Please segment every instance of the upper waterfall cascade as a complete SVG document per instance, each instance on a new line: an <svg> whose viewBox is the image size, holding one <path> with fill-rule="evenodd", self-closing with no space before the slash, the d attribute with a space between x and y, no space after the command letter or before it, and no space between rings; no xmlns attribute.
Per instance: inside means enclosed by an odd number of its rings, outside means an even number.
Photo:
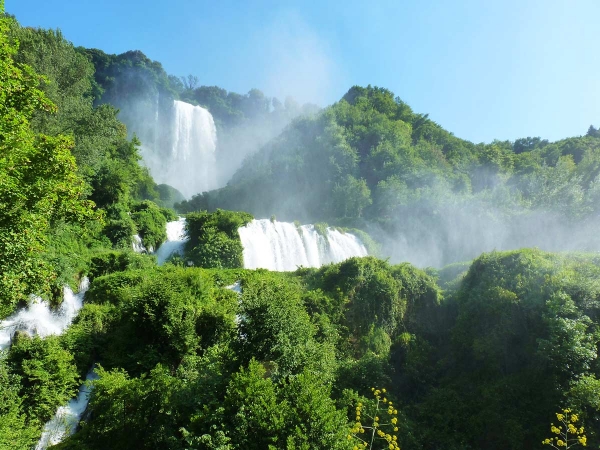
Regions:
<svg viewBox="0 0 600 450"><path fill-rule="evenodd" d="M174 100L172 112L169 116L169 124L160 123L159 114L155 115L155 132L164 135L159 137L154 137L147 142L142 141L141 151L144 163L157 183L165 183L175 188L188 198L195 194L217 188L217 173L215 152L217 141L216 127L212 116L209 111L204 108L180 101Z"/></svg>
<svg viewBox="0 0 600 450"><path fill-rule="evenodd" d="M354 256L367 256L367 249L357 237L349 233L343 233L333 228L327 228L325 237L319 234L313 225L303 225L298 227L291 223L273 221L265 219L253 221L238 230L243 246L244 267L250 269L263 268L275 271L294 271L298 266L311 267L319 267L325 264L339 262Z"/></svg>

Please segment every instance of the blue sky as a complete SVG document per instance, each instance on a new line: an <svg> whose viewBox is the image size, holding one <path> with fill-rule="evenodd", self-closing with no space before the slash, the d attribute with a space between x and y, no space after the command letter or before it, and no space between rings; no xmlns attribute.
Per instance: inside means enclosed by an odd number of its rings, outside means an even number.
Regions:
<svg viewBox="0 0 600 450"><path fill-rule="evenodd" d="M424 113L457 136L479 143L537 135L552 140L584 134L590 124L600 125L600 0L518 0L338 1L302 1L158 0L80 0L69 2L54 0L6 0L6 11L15 15L22 25L61 29L64 35L76 45L98 48L113 54L135 49L160 62L168 73L176 75L196 74L202 83L244 93L254 87L281 98L289 95L324 106L336 101L354 84L384 86L411 105L416 112Z"/></svg>

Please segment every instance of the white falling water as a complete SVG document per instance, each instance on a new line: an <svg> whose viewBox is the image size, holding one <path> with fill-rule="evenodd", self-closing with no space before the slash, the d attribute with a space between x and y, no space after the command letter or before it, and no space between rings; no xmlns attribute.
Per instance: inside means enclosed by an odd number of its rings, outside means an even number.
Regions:
<svg viewBox="0 0 600 450"><path fill-rule="evenodd" d="M148 249L143 245L143 242L141 238L138 234L134 234L132 238L132 247L134 252L139 253L148 253Z"/></svg>
<svg viewBox="0 0 600 450"><path fill-rule="evenodd" d="M326 237L319 235L312 224L299 227L291 223L280 222L263 219L253 221L238 230L243 246L244 267L250 269L263 268L275 271L291 271L296 270L298 266L311 267L319 267L325 264L339 262L354 256L367 256L367 249L357 237L349 233L343 233L331 228L327 229Z"/></svg>
<svg viewBox="0 0 600 450"><path fill-rule="evenodd" d="M145 165L149 168L151 174L157 183L165 183L177 189L188 199L195 194L217 188L217 170L215 152L217 140L216 129L213 118L209 111L201 107L175 100L170 124L163 124L160 128L168 136L167 143L169 149L161 148L161 143L166 141L155 138L155 142L150 146L143 145L141 151Z"/></svg>
<svg viewBox="0 0 600 450"><path fill-rule="evenodd" d="M85 276L81 281L78 293L74 294L68 286L64 287L63 301L58 309L53 310L47 302L36 296L32 296L31 302L27 307L20 310L0 323L0 351L9 347L13 336L16 331L23 331L33 336L45 337L49 335L59 335L68 327L82 306L85 293L89 287L89 280Z"/></svg>
<svg viewBox="0 0 600 450"><path fill-rule="evenodd" d="M44 450L49 446L58 444L66 437L74 433L87 406L91 389L88 383L84 383L79 390L78 396L70 401L67 405L58 408L53 418L45 424L41 437L36 446L35 450ZM99 378L96 373L91 370L87 373L86 381L92 381Z"/></svg>
<svg viewBox="0 0 600 450"><path fill-rule="evenodd" d="M157 260L157 264L161 265L172 255L176 253L182 255L185 244L188 239L185 230L185 225L186 223L185 218L180 217L178 220L169 222L166 225L167 240L163 243L161 245L156 252Z"/></svg>
<svg viewBox="0 0 600 450"><path fill-rule="evenodd" d="M234 284L226 286L225 288L233 291L237 293L238 294L242 294L242 292L241 281L239 280L234 283Z"/></svg>

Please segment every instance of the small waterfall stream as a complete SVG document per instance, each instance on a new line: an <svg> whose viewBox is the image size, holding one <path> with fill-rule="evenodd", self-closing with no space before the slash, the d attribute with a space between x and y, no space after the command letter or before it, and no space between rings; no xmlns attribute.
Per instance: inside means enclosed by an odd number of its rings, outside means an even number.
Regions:
<svg viewBox="0 0 600 450"><path fill-rule="evenodd" d="M9 348L16 330L25 332L31 336L45 337L51 335L59 335L69 326L83 305L84 296L90 286L88 277L83 277L76 294L66 285L63 291L63 301L57 309L53 310L47 302L36 296L32 296L31 303L0 323L0 350L5 350ZM65 406L59 407L54 417L45 426L35 450L43 450L50 446L58 443L66 436L74 432L81 416L87 405L89 391L85 384L80 389L78 397L72 400ZM98 377L90 370L85 380L92 380Z"/></svg>
<svg viewBox="0 0 600 450"><path fill-rule="evenodd" d="M148 250L144 245L142 240L140 236L138 234L134 234L132 238L132 247L134 252L139 253L152 253L153 249Z"/></svg>
<svg viewBox="0 0 600 450"><path fill-rule="evenodd" d="M80 388L77 397L73 399L66 405L58 408L53 418L45 424L42 434L34 450L44 450L49 446L58 444L66 437L74 433L76 430L80 420L87 407L91 390L87 382L92 381L99 378L92 368L88 373L86 377L86 381Z"/></svg>
<svg viewBox="0 0 600 450"><path fill-rule="evenodd" d="M185 244L188 239L185 233L185 218L180 217L179 220L168 222L166 226L167 240L163 243L160 246L156 252L157 260L158 265L162 265L171 255L176 254L182 255Z"/></svg>
<svg viewBox="0 0 600 450"><path fill-rule="evenodd" d="M16 331L23 331L32 336L36 335L42 337L61 334L71 323L83 305L83 300L85 293L89 287L89 278L83 277L80 283L78 292L76 295L68 286L64 286L63 301L58 309L53 310L47 302L36 296L32 296L32 300L28 307L23 308L0 323L0 350L7 349L10 345L13 336Z"/></svg>

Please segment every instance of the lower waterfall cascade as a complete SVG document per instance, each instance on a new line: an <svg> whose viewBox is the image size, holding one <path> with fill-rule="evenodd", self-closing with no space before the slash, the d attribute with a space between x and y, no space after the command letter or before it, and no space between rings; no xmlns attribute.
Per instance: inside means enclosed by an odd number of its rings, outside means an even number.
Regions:
<svg viewBox="0 0 600 450"><path fill-rule="evenodd" d="M267 219L251 220L251 222L238 230L243 246L244 267L250 269L264 268L275 271L291 271L296 270L298 266L311 267L319 267L325 264L340 262L354 256L367 256L368 252L363 243L354 235L350 233L344 233L330 227L326 229L326 236L321 235L313 225L307 225L297 226L292 223L273 221Z"/></svg>
<svg viewBox="0 0 600 450"><path fill-rule="evenodd" d="M66 437L74 433L76 430L81 418L87 407L91 390L88 382L98 379L98 375L92 369L88 372L85 382L80 388L77 397L73 399L66 405L58 408L53 418L45 424L42 434L34 450L44 450L48 447L59 443Z"/></svg>
<svg viewBox="0 0 600 450"><path fill-rule="evenodd" d="M65 286L63 292L63 301L58 309L54 310L50 307L49 303L36 296L32 296L32 301L27 307L21 309L1 322L0 323L0 350L6 349L10 346L13 336L16 331L22 331L27 333L32 336L36 336L45 337L51 335L59 335L69 326L83 305L83 300L85 293L89 287L89 278L83 277L80 283L78 292L75 295L69 286Z"/></svg>
<svg viewBox="0 0 600 450"><path fill-rule="evenodd" d="M244 268L249 269L263 268L274 271L295 271L298 266L311 267L319 267L325 264L341 262L351 257L357 257L367 256L368 252L364 244L354 234L342 232L332 227L327 228L325 237L316 230L314 225L307 225L297 226L292 223L272 221L268 219L253 220L245 226L237 229L243 246ZM158 265L162 265L174 254L183 255L184 247L188 239L185 233L186 220L182 216L178 220L166 223L167 239L156 251Z"/></svg>

